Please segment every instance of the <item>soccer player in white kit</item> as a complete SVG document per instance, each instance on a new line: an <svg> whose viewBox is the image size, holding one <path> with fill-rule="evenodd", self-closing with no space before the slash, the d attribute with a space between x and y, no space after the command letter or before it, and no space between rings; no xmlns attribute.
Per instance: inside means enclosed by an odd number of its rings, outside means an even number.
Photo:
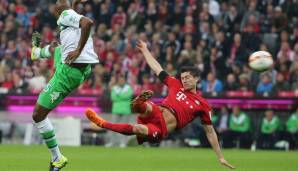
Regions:
<svg viewBox="0 0 298 171"><path fill-rule="evenodd" d="M68 162L67 158L62 155L59 149L53 126L47 116L49 112L62 102L64 98L68 95L87 79L91 72L91 65L99 62L98 57L94 51L92 38L90 36L90 31L93 24L92 20L77 13L72 9L69 0L57 0L56 5L56 10L58 19L57 23L60 29L60 44L61 52L55 52L55 55L61 58L61 64L56 65L56 70L54 75L39 96L33 112L33 119L38 130L44 139L46 144L52 155L52 159L50 163L49 171L57 171L64 167ZM42 48L33 45L31 58L34 60L40 58L47 58L52 56L51 52L48 47ZM85 2L78 0L74 0L73 5L80 2Z"/></svg>

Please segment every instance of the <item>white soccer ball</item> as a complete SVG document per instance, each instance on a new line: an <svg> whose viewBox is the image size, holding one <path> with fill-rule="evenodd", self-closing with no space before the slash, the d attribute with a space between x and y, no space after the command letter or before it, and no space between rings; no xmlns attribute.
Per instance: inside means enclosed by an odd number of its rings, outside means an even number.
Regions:
<svg viewBox="0 0 298 171"><path fill-rule="evenodd" d="M256 71L261 72L268 70L273 64L273 60L272 56L269 52L265 51L257 51L255 52L249 56L249 65L252 69Z"/></svg>

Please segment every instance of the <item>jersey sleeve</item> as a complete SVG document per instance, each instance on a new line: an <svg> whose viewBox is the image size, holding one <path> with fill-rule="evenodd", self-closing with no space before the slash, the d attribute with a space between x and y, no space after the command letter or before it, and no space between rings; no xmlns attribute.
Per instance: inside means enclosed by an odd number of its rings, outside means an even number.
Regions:
<svg viewBox="0 0 298 171"><path fill-rule="evenodd" d="M169 75L166 71L163 70L163 72L162 70L158 76L161 82L162 82L168 86L169 87L179 84L180 84L180 81L174 77Z"/></svg>
<svg viewBox="0 0 298 171"><path fill-rule="evenodd" d="M80 15L73 10L69 9L71 10L64 10L61 14L57 22L58 25L61 26L72 27L79 28L80 26L80 19L84 16Z"/></svg>
<svg viewBox="0 0 298 171"><path fill-rule="evenodd" d="M208 111L201 111L199 116L202 124L207 125L211 125L212 123L211 118L212 112L211 111L207 112Z"/></svg>

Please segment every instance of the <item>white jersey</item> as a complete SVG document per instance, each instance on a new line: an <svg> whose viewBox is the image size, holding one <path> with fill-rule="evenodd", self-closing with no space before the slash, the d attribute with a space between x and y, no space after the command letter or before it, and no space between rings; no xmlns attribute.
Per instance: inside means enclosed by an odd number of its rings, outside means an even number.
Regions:
<svg viewBox="0 0 298 171"><path fill-rule="evenodd" d="M73 51L77 48L80 38L81 34L80 23L80 19L84 16L77 14L74 10L70 9L66 10L64 10L59 17L57 23L60 28L60 38L62 55L61 59L62 63L65 63L65 60L68 55L69 52ZM80 55L73 63L97 63L99 62L97 54L94 52L93 41L91 37L90 35Z"/></svg>

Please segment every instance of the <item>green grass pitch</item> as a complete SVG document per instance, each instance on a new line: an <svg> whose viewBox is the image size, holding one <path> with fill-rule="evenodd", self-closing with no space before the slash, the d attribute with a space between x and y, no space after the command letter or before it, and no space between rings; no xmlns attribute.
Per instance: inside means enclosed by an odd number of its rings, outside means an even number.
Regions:
<svg viewBox="0 0 298 171"><path fill-rule="evenodd" d="M84 147L60 147L64 154L69 160L69 164L62 171L220 171L229 170L218 163L214 153L209 149L187 148L147 148L143 147L131 148L126 148L122 149L118 148L108 148L89 146ZM229 161L237 167L236 170L243 171L298 171L298 152L270 151L258 151L254 152L243 150L223 150L224 154ZM50 155L45 146L33 146L11 145L0 145L0 171L43 171L48 170Z"/></svg>

